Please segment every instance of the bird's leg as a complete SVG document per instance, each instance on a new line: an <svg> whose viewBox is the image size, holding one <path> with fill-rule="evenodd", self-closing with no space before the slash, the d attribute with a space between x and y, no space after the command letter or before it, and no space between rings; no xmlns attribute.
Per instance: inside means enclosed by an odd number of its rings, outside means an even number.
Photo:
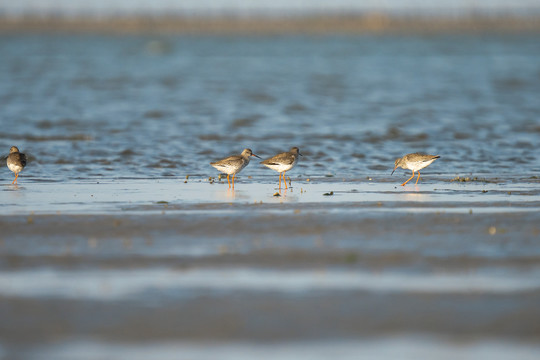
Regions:
<svg viewBox="0 0 540 360"><path fill-rule="evenodd" d="M420 171L418 171L418 175L415 185L417 184L420 177Z"/></svg>
<svg viewBox="0 0 540 360"><path fill-rule="evenodd" d="M229 178L230 174L227 174L227 179L229 187L230 189L231 186Z"/></svg>
<svg viewBox="0 0 540 360"><path fill-rule="evenodd" d="M232 179L232 188L234 189L235 174L233 174Z"/></svg>
<svg viewBox="0 0 540 360"><path fill-rule="evenodd" d="M19 174L18 173L14 174L16 175L15 178L12 183L13 184L17 183L17 179Z"/></svg>
<svg viewBox="0 0 540 360"><path fill-rule="evenodd" d="M412 176L406 181L402 184L400 185L403 186L408 182L415 176L414 171L413 169L412 172Z"/></svg>
<svg viewBox="0 0 540 360"><path fill-rule="evenodd" d="M285 189L288 189L286 181L286 177L285 176L286 172L285 171L281 174L283 174L283 181L285 185Z"/></svg>
<svg viewBox="0 0 540 360"><path fill-rule="evenodd" d="M279 189L281 189L281 182L282 174L280 171L279 176Z"/></svg>

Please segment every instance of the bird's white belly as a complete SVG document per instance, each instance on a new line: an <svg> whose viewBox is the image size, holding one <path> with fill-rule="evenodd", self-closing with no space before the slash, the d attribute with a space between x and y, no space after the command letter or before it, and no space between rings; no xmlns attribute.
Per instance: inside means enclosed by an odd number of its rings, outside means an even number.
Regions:
<svg viewBox="0 0 540 360"><path fill-rule="evenodd" d="M265 164L267 167L278 172L282 172L290 170L295 165L291 164Z"/></svg>
<svg viewBox="0 0 540 360"><path fill-rule="evenodd" d="M433 160L426 161L422 161L412 162L408 163L408 167L410 170L417 171L426 167L432 163L435 159L431 159Z"/></svg>
<svg viewBox="0 0 540 360"><path fill-rule="evenodd" d="M15 173L18 173L22 171L23 169L23 167L19 165L15 164L8 163L7 165L10 170Z"/></svg>
<svg viewBox="0 0 540 360"><path fill-rule="evenodd" d="M263 164L266 166L271 169L281 173L282 172L288 171L293 168L296 164L298 160L299 159L295 159L293 163L291 164L278 163L268 164Z"/></svg>
<svg viewBox="0 0 540 360"><path fill-rule="evenodd" d="M223 165L219 164L221 165L211 165L213 166L220 171L229 175L231 175L237 173L242 170L245 166L246 165L244 165L240 167L236 166Z"/></svg>

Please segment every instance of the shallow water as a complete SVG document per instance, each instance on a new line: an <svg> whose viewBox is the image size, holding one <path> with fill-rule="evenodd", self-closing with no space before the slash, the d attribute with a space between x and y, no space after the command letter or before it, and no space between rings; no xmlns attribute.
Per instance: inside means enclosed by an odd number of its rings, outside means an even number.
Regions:
<svg viewBox="0 0 540 360"><path fill-rule="evenodd" d="M28 179L24 184L0 186L2 197L0 215L57 214L78 214L159 213L166 212L170 214L215 212L230 205L237 205L233 210L229 207L228 212L245 212L243 205L264 205L264 211L272 212L278 209L266 205L287 204L307 212L318 212L322 210L341 212L363 212L368 208L390 212L432 212L437 211L450 212L535 212L540 210L540 181L533 179L517 181L501 179L466 182L440 180L424 180L416 186L413 182L403 187L398 184L373 179L362 181L345 181L323 178L313 178L309 181L292 179L288 189L278 187L278 183L270 183L264 178L247 178L239 176L235 189L228 188L227 181L193 177L189 180L167 179L156 180L126 179L91 182L87 180L63 182L34 182Z"/></svg>
<svg viewBox="0 0 540 360"><path fill-rule="evenodd" d="M540 47L534 35L380 36L265 37L1 35L0 40L0 148L17 145L31 157L16 187L6 167L0 174L0 359L157 358L205 359L290 358L339 358L468 359L533 359L538 355L540 284L540 163L536 150L539 144ZM262 158L298 145L304 155L291 173L291 189L277 189L277 175L254 161L240 173L234 192L208 163L249 146ZM423 171L419 185L398 186L410 176L404 169L390 175L395 157L411 151L435 152L442 157Z"/></svg>
<svg viewBox="0 0 540 360"><path fill-rule="evenodd" d="M331 174L342 177L382 176L390 173L395 157L415 151L440 154L442 158L425 171L449 176L485 173L490 174L538 175L540 164L535 151L539 145L540 79L540 46L535 35L438 36L207 37L201 36L38 36L4 35L0 37L1 65L0 99L2 103L0 143L5 152L14 144L31 155L34 160L24 175L33 179L158 178L190 175L215 176L217 172L207 163L249 147L262 158L298 145L305 156L294 173L309 176ZM266 168L251 165L243 174L271 176ZM11 175L4 171L6 181Z"/></svg>

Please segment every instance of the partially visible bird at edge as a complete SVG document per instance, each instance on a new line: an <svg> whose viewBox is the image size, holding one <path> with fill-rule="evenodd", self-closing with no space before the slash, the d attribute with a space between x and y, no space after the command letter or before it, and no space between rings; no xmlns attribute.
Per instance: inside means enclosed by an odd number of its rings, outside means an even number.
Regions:
<svg viewBox="0 0 540 360"><path fill-rule="evenodd" d="M15 175L15 179L13 180L12 184L16 184L20 172L23 170L27 163L27 158L25 154L19 152L19 150L16 146L12 146L6 160L7 166Z"/></svg>

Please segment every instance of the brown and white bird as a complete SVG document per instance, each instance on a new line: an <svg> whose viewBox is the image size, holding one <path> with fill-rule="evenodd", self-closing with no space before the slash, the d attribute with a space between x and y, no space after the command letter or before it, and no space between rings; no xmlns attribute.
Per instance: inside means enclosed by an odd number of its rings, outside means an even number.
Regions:
<svg viewBox="0 0 540 360"><path fill-rule="evenodd" d="M303 156L299 151L299 147L292 147L289 152L280 153L276 155L261 162L262 164L275 171L279 172L279 188L281 188L281 181L282 177L286 189L288 188L285 179L285 173L293 168L297 164L299 156Z"/></svg>
<svg viewBox="0 0 540 360"><path fill-rule="evenodd" d="M16 184L20 172L23 170L27 163L27 158L25 154L19 152L19 150L16 146L12 146L6 160L7 166L11 171L15 173L15 178L11 184Z"/></svg>
<svg viewBox="0 0 540 360"><path fill-rule="evenodd" d="M418 177L415 184L417 184L420 177L420 170L426 167L440 157L439 155L431 155L419 153L412 153L404 156L395 160L395 165L391 175L393 174L395 170L399 167L406 169L412 170L412 176L406 181L401 185L403 186L413 178L415 174L415 171L418 171Z"/></svg>
<svg viewBox="0 0 540 360"><path fill-rule="evenodd" d="M260 159L260 157L254 154L251 149L247 148L242 151L241 155L235 155L210 163L211 166L222 172L227 174L227 178L230 189L231 183L229 179L230 175L232 175L232 187L234 190L234 182L236 174L240 172L242 169L248 165L250 161L250 157L254 156Z"/></svg>

